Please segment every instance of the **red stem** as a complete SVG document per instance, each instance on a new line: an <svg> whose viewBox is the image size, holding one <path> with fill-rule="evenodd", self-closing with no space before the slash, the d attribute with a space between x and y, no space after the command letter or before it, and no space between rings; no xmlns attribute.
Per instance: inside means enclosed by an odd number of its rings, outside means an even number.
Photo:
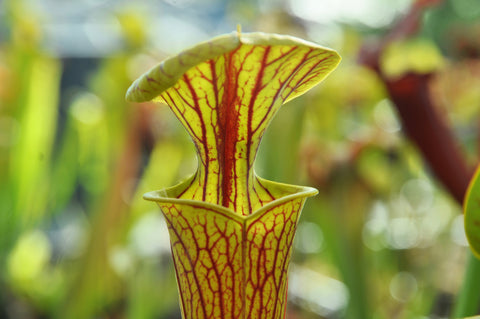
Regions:
<svg viewBox="0 0 480 319"><path fill-rule="evenodd" d="M437 177L445 186L454 198L461 204L463 200L471 175L471 171L468 167L461 152L457 141L453 134L451 129L437 111L438 109L430 97L428 87L429 75L408 74L397 80L393 80L383 79L386 87L401 119L404 130L411 140L415 143Z"/></svg>
<svg viewBox="0 0 480 319"><path fill-rule="evenodd" d="M438 112L438 108L429 95L429 83L430 75L409 73L398 79L390 79L383 74L379 64L379 60L383 50L391 41L408 36L417 32L423 15L423 9L442 2L437 0L417 0L411 9L376 46L365 46L359 56L360 63L366 65L375 70L383 81L401 119L404 130L410 139L414 142L434 173L458 203L462 204L467 187L473 172L468 166L450 126L446 124L445 120Z"/></svg>

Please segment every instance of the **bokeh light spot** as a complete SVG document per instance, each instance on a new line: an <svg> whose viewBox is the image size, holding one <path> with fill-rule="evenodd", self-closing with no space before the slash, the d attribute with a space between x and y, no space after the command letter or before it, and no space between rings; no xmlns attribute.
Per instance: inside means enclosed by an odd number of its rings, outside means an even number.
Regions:
<svg viewBox="0 0 480 319"><path fill-rule="evenodd" d="M416 278L409 272L398 272L392 279L389 286L391 295L395 300L402 302L406 302L410 300L415 294L417 292L418 286Z"/></svg>

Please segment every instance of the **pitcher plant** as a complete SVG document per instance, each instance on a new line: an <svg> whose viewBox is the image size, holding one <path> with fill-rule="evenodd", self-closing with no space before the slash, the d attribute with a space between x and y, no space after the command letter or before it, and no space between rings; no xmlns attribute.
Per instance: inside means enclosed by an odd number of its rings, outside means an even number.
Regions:
<svg viewBox="0 0 480 319"><path fill-rule="evenodd" d="M127 91L127 100L136 102L155 101L167 104L188 132L195 146L198 157L198 168L192 176L176 186L145 194L143 198L156 202L163 213L168 227L179 292L182 317L191 319L210 318L257 318L276 319L285 317L288 268L296 226L306 198L318 192L314 188L282 184L262 179L255 174L254 163L258 148L265 130L282 104L302 94L323 80L341 61L336 51L294 37L260 33L241 33L237 31L199 44L165 60L138 78Z"/></svg>

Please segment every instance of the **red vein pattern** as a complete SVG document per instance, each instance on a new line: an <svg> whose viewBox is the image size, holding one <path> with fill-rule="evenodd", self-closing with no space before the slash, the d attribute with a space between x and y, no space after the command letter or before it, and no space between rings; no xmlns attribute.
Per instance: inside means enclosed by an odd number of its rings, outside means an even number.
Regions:
<svg viewBox="0 0 480 319"><path fill-rule="evenodd" d="M305 197L295 197L247 218L239 217L233 218L208 206L198 206L194 204L186 204L159 203L167 221L179 288L183 317L192 319L209 318L236 318L240 319L253 318L275 319L284 317L286 302L286 288L288 268L296 226L301 209L305 201Z"/></svg>
<svg viewBox="0 0 480 319"><path fill-rule="evenodd" d="M285 316L287 276L294 235L299 216L306 198L317 193L314 189L270 182L256 176L253 169L254 160L264 131L282 104L305 92L319 82L335 68L340 59L336 52L295 38L257 33L253 34L224 36L199 45L165 61L134 82L127 93L127 99L134 101L156 100L168 104L190 135L197 151L199 163L197 171L191 178L172 188L147 194L145 198L157 202L167 220L180 295L183 318L196 319L206 318L215 319L279 319Z"/></svg>
<svg viewBox="0 0 480 319"><path fill-rule="evenodd" d="M267 126L284 101L294 92L299 92L317 82L317 78L331 68L333 54L329 51L320 51L309 47L293 45L287 46L243 45L232 51L199 64L190 69L170 88L160 94L160 98L168 104L186 128L196 146L200 162L196 177L190 188L183 193L182 198L206 201L229 208L242 215L248 215L274 199L265 192L252 190L262 189L256 180L253 169L253 164L261 138Z"/></svg>

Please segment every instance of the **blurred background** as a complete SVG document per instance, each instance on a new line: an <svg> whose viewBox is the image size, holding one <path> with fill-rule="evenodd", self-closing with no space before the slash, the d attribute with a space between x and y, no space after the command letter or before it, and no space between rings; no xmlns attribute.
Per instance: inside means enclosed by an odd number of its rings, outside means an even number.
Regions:
<svg viewBox="0 0 480 319"><path fill-rule="evenodd" d="M49 318L125 318L140 319L181 318L166 226L156 205L142 200L142 193L173 185L193 172L196 164L193 146L168 107L149 104L131 104L124 102L125 91L134 79L169 55L214 36L235 30L240 23L243 32L260 31L294 35L335 49L344 57L338 69L318 87L282 108L264 137L256 165L258 175L272 180L317 187L321 194L308 200L299 224L290 274L288 318L449 318L462 285L469 252L463 229L461 199L467 178L478 159L480 95L480 6L476 0L415 1L411 0L162 0L115 1L111 0L0 0L0 318L24 319ZM424 118L438 122L447 135L435 139L436 130L426 125L409 126L408 121L422 119L412 101L398 99L398 94L422 86L422 95L430 113ZM454 166L429 165L445 157L435 151L451 143L465 171ZM439 172L448 172L463 178L459 192L446 178L437 178ZM414 136L433 136L427 149ZM401 81L413 76L415 86Z"/></svg>

